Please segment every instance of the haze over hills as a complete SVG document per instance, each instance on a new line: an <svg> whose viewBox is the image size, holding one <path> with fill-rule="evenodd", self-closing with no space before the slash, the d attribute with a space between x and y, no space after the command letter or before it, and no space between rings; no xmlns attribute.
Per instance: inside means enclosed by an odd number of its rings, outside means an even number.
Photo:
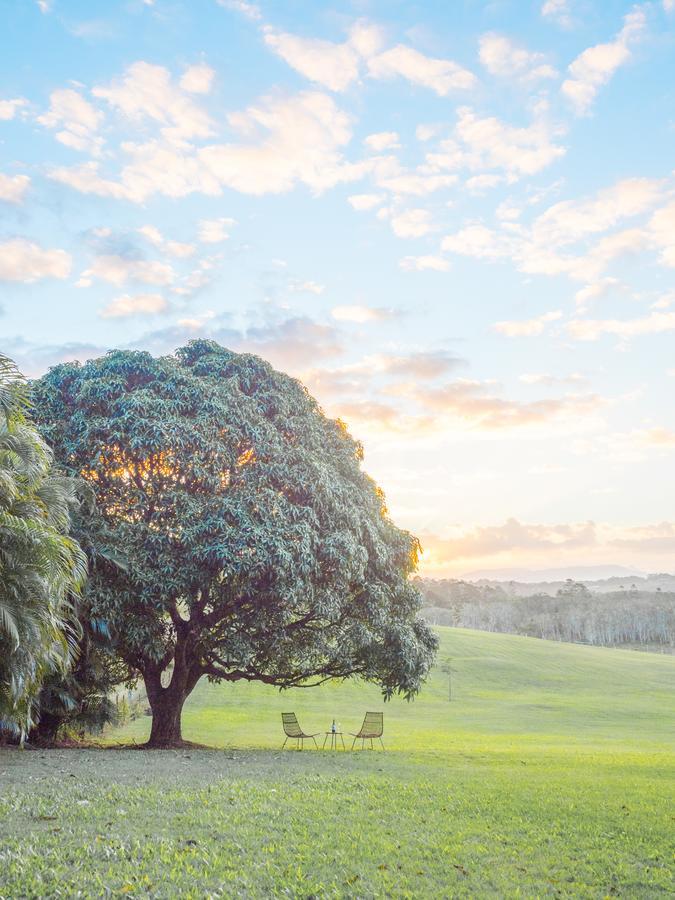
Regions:
<svg viewBox="0 0 675 900"><path fill-rule="evenodd" d="M564 581L571 578L576 581L599 581L614 578L626 578L647 577L646 572L633 568L615 565L597 565L540 569L512 568L476 570L462 574L462 580L471 581L478 581L482 580L499 582L510 581L529 583L536 583Z"/></svg>

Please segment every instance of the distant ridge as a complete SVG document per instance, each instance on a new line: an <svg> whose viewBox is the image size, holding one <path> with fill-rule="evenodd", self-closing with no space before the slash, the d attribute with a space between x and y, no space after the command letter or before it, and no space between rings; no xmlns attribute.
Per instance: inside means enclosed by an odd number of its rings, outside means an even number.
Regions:
<svg viewBox="0 0 675 900"><path fill-rule="evenodd" d="M468 572L461 575L462 579L469 581L487 580L492 581L517 581L523 583L535 583L564 581L569 578L578 581L599 581L612 578L646 577L647 573L638 569L621 566L606 566L584 566L553 568L536 570L520 568L488 569Z"/></svg>

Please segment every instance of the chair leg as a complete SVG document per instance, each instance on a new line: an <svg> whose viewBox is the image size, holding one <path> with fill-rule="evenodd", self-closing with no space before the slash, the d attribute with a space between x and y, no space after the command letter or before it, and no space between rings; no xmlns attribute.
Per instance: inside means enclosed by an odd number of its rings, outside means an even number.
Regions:
<svg viewBox="0 0 675 900"><path fill-rule="evenodd" d="M355 744L357 737L354 737L354 738L351 749L353 752Z"/></svg>
<svg viewBox="0 0 675 900"><path fill-rule="evenodd" d="M374 739L370 738L370 749L373 750L373 740Z"/></svg>
<svg viewBox="0 0 675 900"><path fill-rule="evenodd" d="M316 741L315 738L316 737L312 737L313 740L315 745L315 749L319 750L318 749L318 746Z"/></svg>
<svg viewBox="0 0 675 900"><path fill-rule="evenodd" d="M379 738L382 748L383 752L385 749L383 742L381 737Z"/></svg>
<svg viewBox="0 0 675 900"><path fill-rule="evenodd" d="M283 750L284 749L286 744L288 740L288 737L285 738L287 739L285 739L281 749Z"/></svg>

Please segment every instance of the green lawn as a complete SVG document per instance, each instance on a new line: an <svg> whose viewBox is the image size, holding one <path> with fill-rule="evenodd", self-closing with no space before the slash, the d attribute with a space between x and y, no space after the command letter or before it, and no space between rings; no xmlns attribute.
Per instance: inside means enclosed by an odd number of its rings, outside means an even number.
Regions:
<svg viewBox="0 0 675 900"><path fill-rule="evenodd" d="M199 686L184 713L184 737L222 749L150 752L139 750L21 752L0 750L0 896L150 896L431 897L665 897L673 894L672 837L675 826L673 771L675 657L552 643L510 636L441 628L440 661L453 657L453 702L447 702L447 676L437 670L416 702L381 704L376 688L353 683L279 693L258 685ZM325 730L335 715L346 730L356 730L366 709L384 709L386 753L281 752L280 711L295 710L306 730ZM144 740L150 720L143 717L109 738L114 741Z"/></svg>

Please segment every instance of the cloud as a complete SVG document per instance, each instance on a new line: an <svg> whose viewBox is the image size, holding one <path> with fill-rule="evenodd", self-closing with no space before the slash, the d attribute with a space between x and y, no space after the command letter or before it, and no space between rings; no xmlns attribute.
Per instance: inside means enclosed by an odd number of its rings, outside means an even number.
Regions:
<svg viewBox="0 0 675 900"><path fill-rule="evenodd" d="M543 333L546 327L550 322L559 320L562 316L562 311L551 311L540 316L529 320L513 321L502 321L496 322L493 326L494 330L508 337L530 337L537 336Z"/></svg>
<svg viewBox="0 0 675 900"><path fill-rule="evenodd" d="M142 61L138 61L128 66L123 76L109 85L93 87L92 95L107 102L109 106L132 123L141 124L148 120L159 124L162 137L170 143L181 143L188 139L209 137L213 132L213 124L207 112L196 105L182 84L175 85L167 68ZM204 81L203 72L193 78Z"/></svg>
<svg viewBox="0 0 675 900"><path fill-rule="evenodd" d="M39 9L42 14L46 14L50 12L52 7L52 0L37 0L37 5Z"/></svg>
<svg viewBox="0 0 675 900"><path fill-rule="evenodd" d="M27 101L23 98L13 98L15 99L5 100L0 99L0 121L7 121L13 119L16 114L17 110L27 106Z"/></svg>
<svg viewBox="0 0 675 900"><path fill-rule="evenodd" d="M188 67L183 74L180 80L179 84L181 88L189 93L206 94L210 92L213 80L215 76L215 70L206 64L202 63Z"/></svg>
<svg viewBox="0 0 675 900"><path fill-rule="evenodd" d="M228 114L228 124L244 138L238 142L197 147L186 141L210 133L211 122L186 95L181 102L173 102L173 91L165 69L141 63L130 67L126 78L111 89L101 89L101 94L132 120L149 120L160 125L160 138L141 143L123 142L121 150L131 160L122 168L117 180L102 175L98 163L91 161L76 167L57 167L49 173L50 177L81 192L143 203L156 192L171 197L182 197L195 192L218 196L224 187L255 195L286 192L298 184L305 184L318 193L339 183L358 179L368 170L365 164L347 164L339 150L351 140L351 119L325 94L309 91L290 97L268 96L243 111ZM153 70L147 82L140 76L148 70Z"/></svg>
<svg viewBox="0 0 675 900"><path fill-rule="evenodd" d="M644 442L653 446L669 448L675 446L675 431L661 427L654 427L636 433Z"/></svg>
<svg viewBox="0 0 675 900"><path fill-rule="evenodd" d="M295 279L288 282L287 289L293 293L311 293L317 295L317 296L323 294L325 290L325 285L309 280L299 280Z"/></svg>
<svg viewBox="0 0 675 900"><path fill-rule="evenodd" d="M402 77L414 84L431 89L443 98L452 92L472 89L477 83L474 74L452 61L428 57L412 48L400 44L367 60L369 75L379 80Z"/></svg>
<svg viewBox="0 0 675 900"><path fill-rule="evenodd" d="M218 243L223 242L229 239L229 230L238 223L232 218L222 217L214 220L200 220L198 228L198 239L203 243Z"/></svg>
<svg viewBox="0 0 675 900"><path fill-rule="evenodd" d="M442 141L437 150L426 155L427 170L431 172L447 169L454 170L465 168L481 172L488 170L502 170L513 180L540 172L565 154L565 148L555 143L550 127L546 122L536 120L527 127L516 127L505 123L495 117L479 117L470 107L460 107L452 139Z"/></svg>
<svg viewBox="0 0 675 900"><path fill-rule="evenodd" d="M653 312L647 316L627 320L611 319L600 320L586 319L573 319L567 325L567 330L572 337L581 341L594 341L606 334L626 339L675 330L675 312Z"/></svg>
<svg viewBox="0 0 675 900"><path fill-rule="evenodd" d="M387 150L396 149L400 148L400 138L397 132L391 131L385 131L372 134L368 136L364 139L364 143L373 151L380 152Z"/></svg>
<svg viewBox="0 0 675 900"><path fill-rule="evenodd" d="M0 243L0 281L12 281L30 283L46 278L65 279L70 274L72 262L70 255L62 249L43 249L36 243L20 238L16 238Z"/></svg>
<svg viewBox="0 0 675 900"><path fill-rule="evenodd" d="M430 211L423 209L410 209L396 214L391 217L391 227L397 237L403 238L420 237L429 233L433 228Z"/></svg>
<svg viewBox="0 0 675 900"><path fill-rule="evenodd" d="M176 258L187 258L194 254L196 247L192 244L165 239L157 227L150 225L146 225L137 229L139 233L145 237L149 242Z"/></svg>
<svg viewBox="0 0 675 900"><path fill-rule="evenodd" d="M30 183L30 178L24 175L10 176L4 174L0 172L0 201L17 204L23 200L24 194Z"/></svg>
<svg viewBox="0 0 675 900"><path fill-rule="evenodd" d="M362 305L343 305L334 307L331 311L332 317L339 321L363 323L379 321L383 321L392 317L391 310L370 307Z"/></svg>
<svg viewBox="0 0 675 900"><path fill-rule="evenodd" d="M77 284L78 287L89 287L96 278L115 285L120 286L129 281L133 281L160 286L171 284L175 278L175 273L171 265L163 262L129 258L114 254L106 254L97 256L91 266L83 271Z"/></svg>
<svg viewBox="0 0 675 900"><path fill-rule="evenodd" d="M574 394L563 397L525 401L502 398L496 394L494 383L460 379L438 387L421 390L415 386L401 387L401 393L416 401L421 407L434 413L437 419L437 427L459 420L479 430L497 430L517 428L546 424L561 418L578 418L598 409L603 404L599 396L588 394Z"/></svg>
<svg viewBox="0 0 675 900"><path fill-rule="evenodd" d="M661 180L645 178L622 179L610 187L599 190L590 200L574 201L564 201L554 204L535 220L532 233L535 241L545 245L561 246L574 243L590 235L606 231L625 219L634 217L647 211L657 203L663 194L663 184Z"/></svg>
<svg viewBox="0 0 675 900"><path fill-rule="evenodd" d="M36 119L39 123L48 129L61 129L56 132L56 139L64 145L76 150L90 153L96 156L100 155L104 141L97 133L103 119L103 114L98 110L77 91L70 89L59 89L50 93L50 106L48 111Z"/></svg>
<svg viewBox="0 0 675 900"><path fill-rule="evenodd" d="M631 59L631 47L644 36L646 29L646 15L643 8L636 6L624 17L623 27L611 42L596 45L588 48L573 61L568 68L569 77L564 81L561 90L563 94L572 104L578 115L585 115L589 113L598 92L611 78L616 71Z"/></svg>
<svg viewBox="0 0 675 900"><path fill-rule="evenodd" d="M464 530L456 527L453 537L442 538L431 534L423 536L422 542L427 560L437 566L453 562L509 555L517 551L526 551L546 554L553 551L586 549L595 546L597 542L596 525L592 522L565 524L527 524L511 517L504 524L481 526Z"/></svg>
<svg viewBox="0 0 675 900"><path fill-rule="evenodd" d="M656 211L646 225L618 230L596 239L603 232L619 226L626 220L649 212L664 194L664 182L656 179L633 178L622 180L586 198L554 204L534 219L530 226L506 220L497 230L480 223L471 223L443 239L441 249L472 257L492 260L511 259L519 270L528 274L565 275L588 284L578 297L580 303L597 296L614 284L613 280L600 277L608 265L617 258L652 248L660 249L662 263L668 266L670 257L675 263L675 204ZM566 249L572 244L581 245L570 251Z"/></svg>
<svg viewBox="0 0 675 900"><path fill-rule="evenodd" d="M385 199L384 195L380 194L359 194L357 195L352 195L347 198L351 206L358 211L368 211L373 209L382 204Z"/></svg>
<svg viewBox="0 0 675 900"><path fill-rule="evenodd" d="M215 0L222 7L238 12L253 21L258 21L262 19L262 14L259 8L256 4L245 2L245 0Z"/></svg>
<svg viewBox="0 0 675 900"><path fill-rule="evenodd" d="M541 8L541 13L542 17L549 19L562 27L570 27L572 20L569 7L569 0L545 0Z"/></svg>
<svg viewBox="0 0 675 900"><path fill-rule="evenodd" d="M481 36L479 43L479 58L484 67L492 74L499 77L516 79L531 82L544 79L555 79L558 75L557 71L550 65L546 63L544 54L537 52L531 52L519 46L508 37L494 33L489 33Z"/></svg>
<svg viewBox="0 0 675 900"><path fill-rule="evenodd" d="M306 38L296 35L278 31L269 25L263 29L265 43L290 66L306 78L336 92L343 91L358 79L363 55L378 50L382 39L380 29L365 23L356 23L347 41L341 44L314 38Z"/></svg>
<svg viewBox="0 0 675 900"><path fill-rule="evenodd" d="M578 309L581 310L586 308L590 302L602 297L614 288L618 287L620 283L618 279L611 277L606 277L591 283L578 290L575 295L575 301Z"/></svg>
<svg viewBox="0 0 675 900"><path fill-rule="evenodd" d="M168 304L165 298L159 294L146 294L132 295L126 294L113 299L99 314L104 318L118 318L145 315L154 315L164 312L168 309Z"/></svg>
<svg viewBox="0 0 675 900"><path fill-rule="evenodd" d="M426 255L420 256L407 256L400 260L399 267L405 271L422 271L426 270L443 271L447 271L451 268L449 261L439 256Z"/></svg>
<svg viewBox="0 0 675 900"><path fill-rule="evenodd" d="M660 256L661 262L668 267L675 267L675 202L671 202L654 213L647 226L647 234L649 238L661 251Z"/></svg>
<svg viewBox="0 0 675 900"><path fill-rule="evenodd" d="M338 150L351 140L351 121L349 115L340 110L328 95L311 90L288 98L268 97L258 104L228 117L231 126L244 135L265 134L259 142L208 146L199 151L199 160L219 183L249 194L280 193L289 190L297 183L302 183L319 192L340 182L353 180L361 176L365 169L344 164Z"/></svg>

